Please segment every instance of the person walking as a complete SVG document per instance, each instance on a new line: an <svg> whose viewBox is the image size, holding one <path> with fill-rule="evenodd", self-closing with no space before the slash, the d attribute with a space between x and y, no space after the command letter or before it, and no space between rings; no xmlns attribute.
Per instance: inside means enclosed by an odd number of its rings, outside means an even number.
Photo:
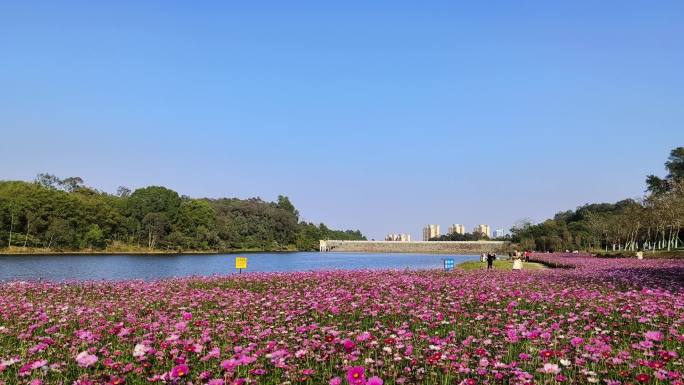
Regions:
<svg viewBox="0 0 684 385"><path fill-rule="evenodd" d="M493 253L488 253L487 256L487 270L492 269L493 269L493 263L496 258L496 255Z"/></svg>

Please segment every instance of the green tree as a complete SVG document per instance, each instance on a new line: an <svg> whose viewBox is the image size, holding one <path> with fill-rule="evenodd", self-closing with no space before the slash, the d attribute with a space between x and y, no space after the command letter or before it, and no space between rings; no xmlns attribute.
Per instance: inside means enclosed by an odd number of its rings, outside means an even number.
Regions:
<svg viewBox="0 0 684 385"><path fill-rule="evenodd" d="M277 203L277 207L290 213L294 215L297 220L299 219L299 212L291 202L287 196L279 195L278 196Z"/></svg>
<svg viewBox="0 0 684 385"><path fill-rule="evenodd" d="M84 237L84 242L88 247L95 248L104 248L106 245L104 234L100 228L97 224L92 224L89 228Z"/></svg>
<svg viewBox="0 0 684 385"><path fill-rule="evenodd" d="M654 175L648 175L646 179L647 191L657 194L665 192L671 189L673 185L676 181L684 180L684 147L677 147L671 151L668 159L665 164L665 167L668 172L667 176L664 179Z"/></svg>
<svg viewBox="0 0 684 385"><path fill-rule="evenodd" d="M153 249L161 242L163 242L165 236L170 226L170 221L167 215L161 212L151 212L144 216L142 223L147 235L147 244L149 249Z"/></svg>

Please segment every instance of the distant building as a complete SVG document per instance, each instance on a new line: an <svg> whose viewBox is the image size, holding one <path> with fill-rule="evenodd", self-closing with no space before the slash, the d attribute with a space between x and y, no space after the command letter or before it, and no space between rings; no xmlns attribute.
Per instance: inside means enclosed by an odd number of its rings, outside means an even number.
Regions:
<svg viewBox="0 0 684 385"><path fill-rule="evenodd" d="M461 224L454 224L448 228L448 234L461 234L461 235L465 234L465 226Z"/></svg>
<svg viewBox="0 0 684 385"><path fill-rule="evenodd" d="M436 224L430 224L423 228L423 241L427 241L432 238L440 236L440 226Z"/></svg>
<svg viewBox="0 0 684 385"><path fill-rule="evenodd" d="M494 233L495 238L505 237L505 233L503 229L496 229Z"/></svg>
<svg viewBox="0 0 684 385"><path fill-rule="evenodd" d="M474 234L477 233L484 235L485 235L490 238L491 238L491 230L489 226L489 225L484 224L480 224L475 227L473 231Z"/></svg>
<svg viewBox="0 0 684 385"><path fill-rule="evenodd" d="M391 241L406 242L410 242L411 238L410 234L388 234L385 239L385 241Z"/></svg>

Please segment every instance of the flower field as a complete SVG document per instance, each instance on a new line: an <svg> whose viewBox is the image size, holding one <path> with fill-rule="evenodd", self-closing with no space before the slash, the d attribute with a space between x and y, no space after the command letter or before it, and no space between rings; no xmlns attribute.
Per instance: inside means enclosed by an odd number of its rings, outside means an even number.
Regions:
<svg viewBox="0 0 684 385"><path fill-rule="evenodd" d="M349 271L253 274L150 281L55 283L43 282L13 282L0 284L0 384L328 384L378 385L383 384L684 384L684 261L600 259L549 254L534 256L536 260L568 268L516 272L488 271Z"/></svg>

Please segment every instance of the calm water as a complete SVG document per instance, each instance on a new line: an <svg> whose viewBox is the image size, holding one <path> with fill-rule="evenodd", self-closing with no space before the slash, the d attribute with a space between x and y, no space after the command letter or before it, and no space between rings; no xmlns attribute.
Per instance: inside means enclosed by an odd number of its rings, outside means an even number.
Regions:
<svg viewBox="0 0 684 385"><path fill-rule="evenodd" d="M219 255L176 255L154 256L124 255L103 256L79 255L43 256L0 256L0 281L45 279L54 280L146 279L236 273L234 261L237 254L221 254ZM248 272L299 271L341 269L430 269L443 267L443 258L454 258L456 264L468 260L477 260L477 256L406 254L332 253L302 252L300 253L260 253L238 254L248 258Z"/></svg>

